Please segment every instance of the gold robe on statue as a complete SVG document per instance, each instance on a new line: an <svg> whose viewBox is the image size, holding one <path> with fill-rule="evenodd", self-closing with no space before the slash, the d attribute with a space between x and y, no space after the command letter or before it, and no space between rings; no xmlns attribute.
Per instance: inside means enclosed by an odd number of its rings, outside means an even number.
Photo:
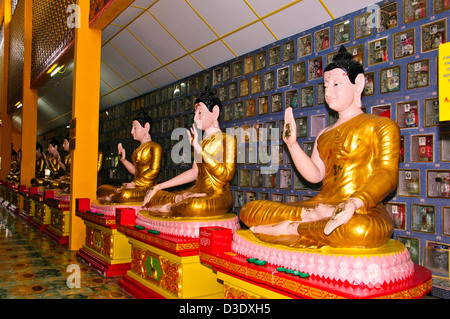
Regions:
<svg viewBox="0 0 450 319"><path fill-rule="evenodd" d="M44 187L47 188L51 189L58 188L59 183L60 171L60 165L58 161L58 157L57 156L53 156L48 160L50 172L50 176L46 179L43 182Z"/></svg>
<svg viewBox="0 0 450 319"><path fill-rule="evenodd" d="M59 188L62 190L66 190L70 189L71 172L71 168L72 162L71 154L70 153L65 156L64 161L65 170L64 179L59 182Z"/></svg>
<svg viewBox="0 0 450 319"><path fill-rule="evenodd" d="M111 202L119 203L142 202L148 189L156 184L161 164L162 148L159 144L150 141L140 145L132 154L132 161L135 167L135 175L133 181L136 186L133 188L116 187L109 185L101 185L97 190L97 197L100 201L102 197L113 195Z"/></svg>
<svg viewBox="0 0 450 319"><path fill-rule="evenodd" d="M202 159L200 163L197 163L198 171L197 179L194 185L187 190L172 193L165 191L158 191L151 199L147 207L162 205L172 203L170 215L178 217L205 217L220 216L227 213L232 206L233 202L232 194L229 186L229 182L235 174L237 150L236 141L234 137L222 132L219 132L210 136L202 141ZM195 197L187 198L175 204L175 197L186 192L197 193L205 193L206 197Z"/></svg>
<svg viewBox="0 0 450 319"><path fill-rule="evenodd" d="M318 151L325 165L325 176L321 190L318 194L309 200L290 203L281 203L257 200L248 203L241 209L240 218L248 227L253 226L279 223L285 221L301 221L301 213L315 207L319 204L337 205L344 202L350 197L362 200L364 206L356 211L352 218L345 224L338 227L328 236L323 233L329 218L301 223L298 228L298 236L272 236L260 234L254 234L264 241L296 247L321 247L327 245L335 247L347 247L370 248L380 246L389 240L393 231L393 223L382 202L385 197L396 189L398 178L398 168L400 144L399 128L395 122L388 118L365 114L361 114L322 134L318 140Z"/></svg>
<svg viewBox="0 0 450 319"><path fill-rule="evenodd" d="M43 182L43 180L45 177L45 161L42 156L41 158L37 158L35 164L35 178L31 179L31 182L30 182L32 186L42 186Z"/></svg>

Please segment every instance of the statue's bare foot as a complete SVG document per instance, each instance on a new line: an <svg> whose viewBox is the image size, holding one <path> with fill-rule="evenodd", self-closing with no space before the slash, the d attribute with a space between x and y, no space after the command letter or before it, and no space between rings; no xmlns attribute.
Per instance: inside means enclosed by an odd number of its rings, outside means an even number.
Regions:
<svg viewBox="0 0 450 319"><path fill-rule="evenodd" d="M171 211L170 208L172 204L168 203L168 204L156 206L148 207L147 210L149 211L150 215L158 217L166 217L171 215Z"/></svg>
<svg viewBox="0 0 450 319"><path fill-rule="evenodd" d="M254 226L249 229L254 233L262 233L264 234L277 236L278 235L298 235L297 227L301 222L284 221L284 222L279 223L275 224L265 225Z"/></svg>

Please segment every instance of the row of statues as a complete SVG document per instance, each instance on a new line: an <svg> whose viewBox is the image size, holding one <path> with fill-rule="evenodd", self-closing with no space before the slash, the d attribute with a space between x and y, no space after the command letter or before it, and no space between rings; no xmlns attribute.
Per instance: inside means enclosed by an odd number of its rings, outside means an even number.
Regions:
<svg viewBox="0 0 450 319"><path fill-rule="evenodd" d="M283 140L291 155L295 167L304 178L312 183L323 182L319 193L309 200L287 203L258 200L251 201L241 208L239 218L261 241L293 247L319 248L324 246L370 248L384 245L392 236L393 224L382 202L397 187L400 137L398 125L392 119L363 113L361 101L365 80L363 66L342 46L331 63L324 70L325 95L328 106L339 114L337 122L321 131L317 136L311 158L303 151L296 138L296 125L292 108L286 108L285 113ZM221 101L207 88L195 102L194 122L188 133L195 160L191 168L165 182L156 183L161 164L162 147L151 140L152 119L142 111L133 119L131 134L140 144L131 156L131 162L127 160L124 148L119 143L118 150L120 161L134 177L133 181L118 187L102 184L97 190L97 198L100 203L111 204L137 203L152 216L160 218L188 218L199 219L220 216L231 210L233 201L229 183L236 171L237 143L235 137L222 132L219 126ZM61 163L57 153L57 147L50 142L48 151L53 157L43 159L53 173L63 165L67 168L71 163ZM190 183L194 183L192 187L182 191L170 192L166 190ZM70 176L58 181L63 186ZM204 132L200 142L198 129Z"/></svg>

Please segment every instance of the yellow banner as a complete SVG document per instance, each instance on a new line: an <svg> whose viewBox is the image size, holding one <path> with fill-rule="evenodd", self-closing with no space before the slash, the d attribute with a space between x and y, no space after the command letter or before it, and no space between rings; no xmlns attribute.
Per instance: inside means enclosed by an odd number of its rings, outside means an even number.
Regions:
<svg viewBox="0 0 450 319"><path fill-rule="evenodd" d="M438 77L439 89L439 121L450 121L450 41L449 43L441 44L439 47L439 67L438 71L439 79Z"/></svg>

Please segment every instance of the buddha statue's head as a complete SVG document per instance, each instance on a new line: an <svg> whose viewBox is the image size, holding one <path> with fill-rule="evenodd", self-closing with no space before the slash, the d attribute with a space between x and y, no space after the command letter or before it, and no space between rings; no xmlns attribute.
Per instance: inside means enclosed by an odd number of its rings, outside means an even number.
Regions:
<svg viewBox="0 0 450 319"><path fill-rule="evenodd" d="M47 151L48 149L49 154L54 155L58 152L58 149L60 145L59 141L55 138L52 138L49 142Z"/></svg>
<svg viewBox="0 0 450 319"><path fill-rule="evenodd" d="M218 127L218 123L222 106L220 99L207 87L195 101L195 112L194 121L198 129L206 130L212 126Z"/></svg>
<svg viewBox="0 0 450 319"><path fill-rule="evenodd" d="M356 61L350 53L342 45L339 51L333 58L333 61L325 67L324 74L325 98L327 103L330 108L337 112L345 111L350 108L355 109L361 109L361 96L364 90L365 80L364 73L364 69L360 62Z"/></svg>

